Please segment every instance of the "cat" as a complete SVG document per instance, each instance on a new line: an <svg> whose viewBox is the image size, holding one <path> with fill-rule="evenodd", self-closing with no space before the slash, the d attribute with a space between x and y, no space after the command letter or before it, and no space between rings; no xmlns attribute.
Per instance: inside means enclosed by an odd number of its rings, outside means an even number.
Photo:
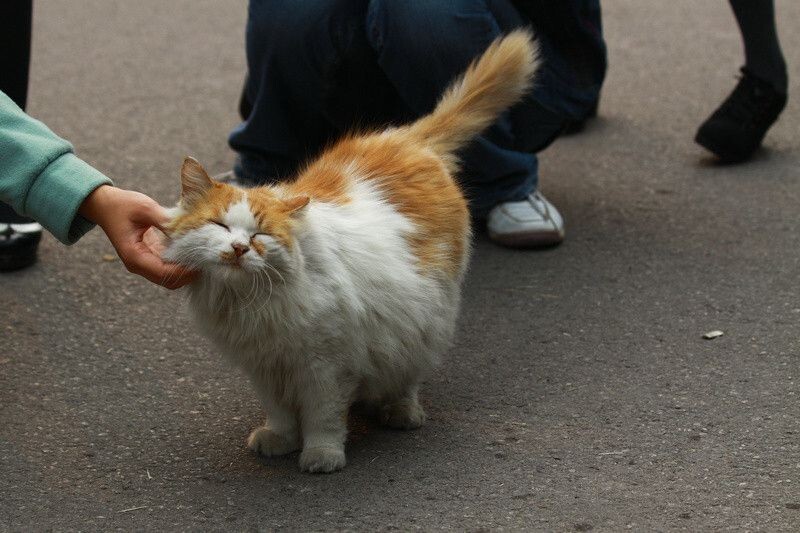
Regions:
<svg viewBox="0 0 800 533"><path fill-rule="evenodd" d="M191 311L202 329L230 360L245 371L267 412L267 422L250 433L247 443L250 449L269 457L300 450L299 465L304 472L331 472L344 468L348 409L357 400L375 406L382 422L391 427L408 429L420 427L427 417L417 398L420 387L452 340L461 297L460 290L470 256L471 227L467 203L454 177L459 167L455 153L527 92L538 64L536 45L528 31L518 30L496 41L447 89L432 113L409 125L347 136L325 151L291 182L245 189L214 181L196 160L187 157L181 170L181 198L166 229L169 241L163 258L200 270L201 274L189 287Z"/></svg>

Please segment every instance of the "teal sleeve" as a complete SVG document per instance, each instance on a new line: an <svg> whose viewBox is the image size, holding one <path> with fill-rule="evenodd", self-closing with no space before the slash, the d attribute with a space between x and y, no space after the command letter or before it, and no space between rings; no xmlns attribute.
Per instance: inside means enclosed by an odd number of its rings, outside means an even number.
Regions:
<svg viewBox="0 0 800 533"><path fill-rule="evenodd" d="M112 183L107 177L74 155L72 145L56 135L42 123L26 114L4 94L0 91L0 199L12 206L14 210L37 221L63 243L72 244L94 226L76 212L85 198L100 185Z"/></svg>

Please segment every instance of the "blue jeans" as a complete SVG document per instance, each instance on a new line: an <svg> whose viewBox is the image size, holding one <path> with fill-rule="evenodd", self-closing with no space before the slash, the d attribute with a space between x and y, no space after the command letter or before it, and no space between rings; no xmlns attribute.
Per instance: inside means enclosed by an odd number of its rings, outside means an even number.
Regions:
<svg viewBox="0 0 800 533"><path fill-rule="evenodd" d="M265 182L289 177L303 163L342 134L356 129L408 122L431 111L446 86L498 36L530 23L509 0L310 0L295 2L274 0L250 0L246 36L248 75L244 96L253 106L245 121L230 134L230 145L239 155L235 171L244 181ZM569 76L559 74L559 64L566 64L544 35L539 35L545 65L531 93L460 154L464 169L459 178L476 216L483 216L499 202L524 199L538 186L538 161L535 154L555 139L569 118L582 116L596 100L597 92L569 88ZM565 0L594 4L599 0Z"/></svg>

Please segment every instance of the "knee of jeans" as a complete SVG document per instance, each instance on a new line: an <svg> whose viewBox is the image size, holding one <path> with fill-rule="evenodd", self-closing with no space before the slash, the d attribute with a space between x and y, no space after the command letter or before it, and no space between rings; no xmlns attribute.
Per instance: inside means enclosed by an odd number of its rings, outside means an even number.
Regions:
<svg viewBox="0 0 800 533"><path fill-rule="evenodd" d="M379 54L388 49L400 51L411 60L424 60L432 55L469 60L499 34L497 23L485 0L457 0L420 2L389 0L371 0L367 16L367 32L370 43Z"/></svg>
<svg viewBox="0 0 800 533"><path fill-rule="evenodd" d="M369 4L366 23L368 38L373 47L379 51L391 40L393 46L406 50L423 50L437 41L433 38L437 33L436 28L440 31L447 31L446 22L463 2L456 0L445 2L423 2L388 0L371 0Z"/></svg>
<svg viewBox="0 0 800 533"><path fill-rule="evenodd" d="M307 33L313 21L317 19L320 4L316 2L297 2L287 9L286 2L277 0L250 0L247 25L247 38L249 46L263 47L265 43L269 43L269 48L276 53L291 54L297 40Z"/></svg>
<svg viewBox="0 0 800 533"><path fill-rule="evenodd" d="M248 8L247 31L263 35L280 26L278 23L279 15L283 13L281 9L280 2L275 0L250 0Z"/></svg>

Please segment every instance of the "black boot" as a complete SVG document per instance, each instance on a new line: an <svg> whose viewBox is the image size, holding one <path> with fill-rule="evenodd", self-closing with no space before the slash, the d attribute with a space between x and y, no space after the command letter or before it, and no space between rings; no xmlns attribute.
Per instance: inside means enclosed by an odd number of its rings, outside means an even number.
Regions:
<svg viewBox="0 0 800 533"><path fill-rule="evenodd" d="M778 92L771 84L753 75L745 68L741 68L742 75L735 89L714 113L700 127L695 137L695 141L715 154L724 162L740 162L748 159L760 145L767 131L777 119L787 103L787 94Z"/></svg>

